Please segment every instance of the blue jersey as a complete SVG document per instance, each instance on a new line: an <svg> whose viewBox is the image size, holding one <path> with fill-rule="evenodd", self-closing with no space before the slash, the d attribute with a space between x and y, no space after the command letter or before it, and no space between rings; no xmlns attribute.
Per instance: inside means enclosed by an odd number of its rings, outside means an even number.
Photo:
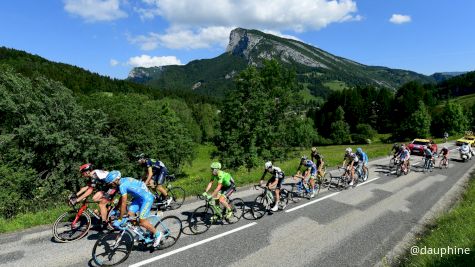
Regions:
<svg viewBox="0 0 475 267"><path fill-rule="evenodd" d="M151 167L153 172L154 173L158 172L166 168L163 162L162 162L158 160L152 159L148 159L146 162L146 166L147 168Z"/></svg>
<svg viewBox="0 0 475 267"><path fill-rule="evenodd" d="M357 157L358 156L360 161L363 162L368 162L368 157L366 153L364 152L360 152L362 153L357 153Z"/></svg>
<svg viewBox="0 0 475 267"><path fill-rule="evenodd" d="M305 163L305 167L309 170L310 170L311 175L316 175L317 171L317 167L315 163L310 160L307 160Z"/></svg>
<svg viewBox="0 0 475 267"><path fill-rule="evenodd" d="M153 194L149 192L149 191L145 183L141 181L132 178L126 177L128 178L121 178L120 180L119 191L121 195L123 195L130 194L134 199L137 198L144 200L147 200L151 198L153 199Z"/></svg>

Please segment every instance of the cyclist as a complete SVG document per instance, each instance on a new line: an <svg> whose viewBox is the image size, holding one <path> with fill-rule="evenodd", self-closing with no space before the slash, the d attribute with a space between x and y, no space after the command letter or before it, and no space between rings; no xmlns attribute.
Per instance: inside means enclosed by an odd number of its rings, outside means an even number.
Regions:
<svg viewBox="0 0 475 267"><path fill-rule="evenodd" d="M275 186L275 204L272 208L271 210L273 211L277 211L278 209L278 205L280 197L280 189L285 176L284 172L278 167L274 166L273 165L271 161L269 161L265 163L265 167L263 175L261 176L260 183L262 185L264 181L264 179L267 173L269 173L273 176L267 181L266 186L269 188L274 188Z"/></svg>
<svg viewBox="0 0 475 267"><path fill-rule="evenodd" d="M449 135L447 132L444 132L444 138L445 144L447 142Z"/></svg>
<svg viewBox="0 0 475 267"><path fill-rule="evenodd" d="M433 153L430 147L429 147L425 145L423 147L424 155L426 163L424 164L429 164L433 163L434 158L433 157ZM430 167L429 169L432 171L432 170ZM429 161L431 162L428 162Z"/></svg>
<svg viewBox="0 0 475 267"><path fill-rule="evenodd" d="M403 168L405 171L406 173L409 169L410 171L410 153L406 146L403 143L401 146L401 152L399 155L400 162L403 164Z"/></svg>
<svg viewBox="0 0 475 267"><path fill-rule="evenodd" d="M162 233L156 230L152 224L148 221L147 217L149 217L154 198L153 194L149 191L145 183L136 179L128 177L122 178L120 171L111 171L105 178L106 182L114 187L118 187L118 190L121 196L119 205L120 209L120 214L118 220L113 225L119 228L127 221L127 216L126 212L127 206L127 198L129 194L133 197L128 209L128 216L134 216L138 211L139 215L139 225L145 228L153 235L154 239L153 247L157 247L160 243Z"/></svg>
<svg viewBox="0 0 475 267"><path fill-rule="evenodd" d="M394 143L392 147L391 152L394 151L393 153L393 157L396 158L402 151L401 152L402 148L402 144L400 145L396 143Z"/></svg>
<svg viewBox="0 0 475 267"><path fill-rule="evenodd" d="M324 163L323 156L318 152L316 147L312 147L311 152L311 161L312 161L316 164L319 177L323 177L324 175L323 171Z"/></svg>
<svg viewBox="0 0 475 267"><path fill-rule="evenodd" d="M442 157L441 161L443 160L447 160L448 162L449 151L447 147L448 146L443 146L443 147L440 152L439 155L440 157L442 154L443 158Z"/></svg>
<svg viewBox="0 0 475 267"><path fill-rule="evenodd" d="M213 198L218 198L220 203L226 208L225 218L228 219L232 217L232 211L231 207L228 202L228 199L235 190L235 184L234 180L230 174L221 170L221 163L217 162L214 162L210 165L212 174L211 179L205 190L205 195L210 190L215 180L217 181L217 185L215 189L212 194Z"/></svg>
<svg viewBox="0 0 475 267"><path fill-rule="evenodd" d="M354 176L355 165L357 165L359 160L358 159L357 155L354 153L352 153L352 149L349 147L345 149L345 153L344 158L342 165L345 165L345 167L350 173L351 182L350 182L349 186L353 186L354 185L355 175ZM346 162L346 166L345 164Z"/></svg>
<svg viewBox="0 0 475 267"><path fill-rule="evenodd" d="M164 163L158 160L147 158L143 153L138 156L138 163L141 165L146 167L146 171L145 175L146 177L145 184L152 185L151 181L153 180L156 185L156 190L158 190L163 198L166 202L166 205L170 205L172 198L168 196L167 189L163 187L164 182L167 175L168 175L168 171Z"/></svg>
<svg viewBox="0 0 475 267"><path fill-rule="evenodd" d="M92 198L93 201L98 203L100 214L102 220L101 225L102 229L107 229L107 205L112 199L115 194L116 190L108 187L104 180L108 173L109 172L99 169L95 169L91 163L87 163L80 166L79 170L82 176L89 178L88 184L80 189L77 193L72 195L69 200L71 205L73 205L85 199L92 194L94 190L98 190L97 191Z"/></svg>
<svg viewBox="0 0 475 267"><path fill-rule="evenodd" d="M368 157L366 153L364 152L363 152L362 148L357 148L357 150L356 154L358 157L358 168L362 168L364 172L363 173L364 180L366 180L367 175L366 175L368 172L368 166L367 168L368 162Z"/></svg>
<svg viewBox="0 0 475 267"><path fill-rule="evenodd" d="M315 195L314 189L315 187L315 181L317 177L317 168L316 164L312 161L308 160L306 156L302 156L301 159L299 167L296 175L300 175L300 170L301 166L304 166L306 170L304 171L303 176L301 176L303 184L305 185L306 184L306 180L309 179L311 187L311 193L310 198L313 198Z"/></svg>

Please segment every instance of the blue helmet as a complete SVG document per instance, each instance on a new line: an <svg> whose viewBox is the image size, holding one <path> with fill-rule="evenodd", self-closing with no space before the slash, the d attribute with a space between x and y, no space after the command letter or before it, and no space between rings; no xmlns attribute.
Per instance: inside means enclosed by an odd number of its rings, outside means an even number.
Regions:
<svg viewBox="0 0 475 267"><path fill-rule="evenodd" d="M362 148L358 148L356 149L357 153L360 153L361 155L362 151L363 153Z"/></svg>
<svg viewBox="0 0 475 267"><path fill-rule="evenodd" d="M115 180L120 178L121 176L121 175L120 171L113 170L115 171L112 171L106 176L105 181L107 183L111 183L115 181Z"/></svg>

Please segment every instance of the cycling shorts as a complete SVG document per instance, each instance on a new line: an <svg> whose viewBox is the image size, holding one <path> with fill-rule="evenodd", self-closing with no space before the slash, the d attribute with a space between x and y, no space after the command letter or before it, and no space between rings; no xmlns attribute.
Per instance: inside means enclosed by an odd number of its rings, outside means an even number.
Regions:
<svg viewBox="0 0 475 267"><path fill-rule="evenodd" d="M134 198L129 206L128 211L134 213L140 212L139 213L139 218L141 219L145 219L150 216L150 213L154 199L152 195L145 198L146 199Z"/></svg>
<svg viewBox="0 0 475 267"><path fill-rule="evenodd" d="M277 186L276 184L276 189L281 189L281 186L283 182L284 178L285 177L277 178L274 176L272 177L271 177L268 181L266 185L268 186L273 183L274 183L276 179L278 179Z"/></svg>
<svg viewBox="0 0 475 267"><path fill-rule="evenodd" d="M168 171L167 168L163 167L160 170L153 174L152 178L155 182L158 185L162 185L165 181L166 176L168 175Z"/></svg>
<svg viewBox="0 0 475 267"><path fill-rule="evenodd" d="M223 195L227 198L229 199L229 198L233 192L234 192L236 188L234 183L231 183L228 187L222 186L220 190L219 195Z"/></svg>

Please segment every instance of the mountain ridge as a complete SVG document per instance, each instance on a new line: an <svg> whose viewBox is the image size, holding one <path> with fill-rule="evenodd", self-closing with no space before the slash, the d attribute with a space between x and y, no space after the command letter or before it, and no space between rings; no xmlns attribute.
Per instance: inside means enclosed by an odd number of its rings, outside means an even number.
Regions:
<svg viewBox="0 0 475 267"><path fill-rule="evenodd" d="M237 28L230 32L229 42L224 53L214 58L197 60L192 61L185 65L166 66L149 68L135 68L130 72L135 75L130 75L127 79L140 83L148 84L153 87L178 88L198 91L205 94L220 94L232 87L232 78L248 66L261 66L264 60L275 59L285 66L295 69L300 83L315 95L325 94L323 92L333 89L328 84L339 82L348 87L370 85L390 88L394 90L406 82L416 80L426 83L435 83L435 78L407 70L401 70L378 66L368 66L355 61L334 55L318 48L297 40L284 38L254 30ZM212 73L209 68L216 71ZM196 71L202 70L203 74Z"/></svg>

